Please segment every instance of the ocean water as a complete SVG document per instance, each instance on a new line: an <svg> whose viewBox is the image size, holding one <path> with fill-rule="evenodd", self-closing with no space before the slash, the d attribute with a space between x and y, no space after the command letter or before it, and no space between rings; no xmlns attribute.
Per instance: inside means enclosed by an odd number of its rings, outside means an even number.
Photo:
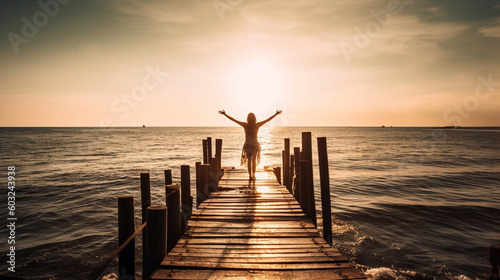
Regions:
<svg viewBox="0 0 500 280"><path fill-rule="evenodd" d="M364 128L335 127L263 127L259 135L263 151L261 165L280 165L284 138L290 138L292 147L300 146L301 132L312 131L315 166L317 162L315 138L325 136L328 141L334 240L334 246L354 260L368 274L377 279L484 279L490 268L487 258L487 246L500 243L500 129ZM0 227L0 275L30 279L87 279L87 275L117 247L117 196L133 194L136 199L136 226L140 225L140 206L139 172L150 171L151 175L153 204L163 204L163 170L172 168L174 183L179 181L181 164L190 164L193 176L195 161L201 161L201 141L207 137L223 139L223 166L238 166L244 135L241 128L190 128L0 128L0 153L4 190L0 194L4 210L0 211L0 219L5 225ZM16 194L15 273L8 271L9 244L7 182L8 166L15 166ZM140 235L136 243L138 277L141 270ZM102 274L116 273L116 259ZM317 188L317 211L320 215L319 192Z"/></svg>

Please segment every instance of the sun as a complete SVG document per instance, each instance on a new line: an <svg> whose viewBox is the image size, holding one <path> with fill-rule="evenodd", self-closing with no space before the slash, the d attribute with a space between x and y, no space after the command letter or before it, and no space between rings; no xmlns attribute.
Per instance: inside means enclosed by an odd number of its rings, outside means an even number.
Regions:
<svg viewBox="0 0 500 280"><path fill-rule="evenodd" d="M280 102L283 95L283 76L282 72L271 60L258 57L254 57L238 65L232 75L232 89L236 101L241 109L246 111L255 113L258 119L266 117L281 107Z"/></svg>

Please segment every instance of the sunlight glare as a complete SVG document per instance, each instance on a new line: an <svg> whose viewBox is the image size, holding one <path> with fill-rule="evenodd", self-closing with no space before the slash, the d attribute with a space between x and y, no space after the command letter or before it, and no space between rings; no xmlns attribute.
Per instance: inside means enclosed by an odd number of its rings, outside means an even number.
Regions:
<svg viewBox="0 0 500 280"><path fill-rule="evenodd" d="M282 74L272 61L260 58L253 58L239 65L234 71L232 79L233 84L232 88L239 106L243 110L255 113L258 119L261 120L271 115L275 110L280 108L279 102L283 94L283 79Z"/></svg>

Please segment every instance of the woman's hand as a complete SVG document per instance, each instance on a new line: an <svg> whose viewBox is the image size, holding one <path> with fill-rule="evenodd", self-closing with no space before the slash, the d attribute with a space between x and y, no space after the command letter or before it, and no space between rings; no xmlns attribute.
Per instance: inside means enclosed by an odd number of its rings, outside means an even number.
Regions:
<svg viewBox="0 0 500 280"><path fill-rule="evenodd" d="M276 112L276 116L277 115L282 113L282 110L277 110Z"/></svg>
<svg viewBox="0 0 500 280"><path fill-rule="evenodd" d="M219 114L225 115L225 113L226 115L225 110L219 110L219 112L218 110Z"/></svg>

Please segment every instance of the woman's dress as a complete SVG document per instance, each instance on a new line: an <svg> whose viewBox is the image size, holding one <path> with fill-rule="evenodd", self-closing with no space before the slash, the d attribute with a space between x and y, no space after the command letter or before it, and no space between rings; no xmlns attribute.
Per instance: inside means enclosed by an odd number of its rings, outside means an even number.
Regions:
<svg viewBox="0 0 500 280"><path fill-rule="evenodd" d="M260 155L261 149L260 145L256 139L246 139L242 150L241 161L241 165L245 167L248 163L248 158L253 155L256 156L256 164L258 165L260 162Z"/></svg>

